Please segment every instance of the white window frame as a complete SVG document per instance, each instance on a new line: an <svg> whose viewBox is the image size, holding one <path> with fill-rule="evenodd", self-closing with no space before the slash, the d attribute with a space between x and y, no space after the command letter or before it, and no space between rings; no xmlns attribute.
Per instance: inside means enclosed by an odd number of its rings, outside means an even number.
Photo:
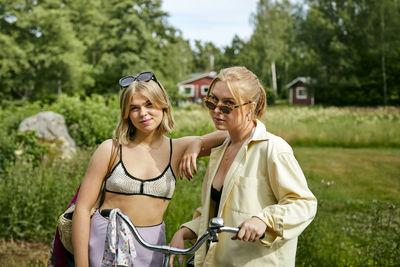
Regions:
<svg viewBox="0 0 400 267"><path fill-rule="evenodd" d="M299 99L307 99L308 95L307 94L307 89L305 87L301 86L297 87L296 88L296 98ZM303 95L301 95L300 92L303 91L306 93Z"/></svg>
<svg viewBox="0 0 400 267"><path fill-rule="evenodd" d="M201 96L206 96L209 89L209 85L202 85L201 88ZM207 88L207 91L204 90Z"/></svg>
<svg viewBox="0 0 400 267"><path fill-rule="evenodd" d="M188 85L181 85L179 86L181 95L185 96L186 97L194 97L195 95L195 86L190 84L186 84ZM186 93L186 88L190 88L190 93Z"/></svg>

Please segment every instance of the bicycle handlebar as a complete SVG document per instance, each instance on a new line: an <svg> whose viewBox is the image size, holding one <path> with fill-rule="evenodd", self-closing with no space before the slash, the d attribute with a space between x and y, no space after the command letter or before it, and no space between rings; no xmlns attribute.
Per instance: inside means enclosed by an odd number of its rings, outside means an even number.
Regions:
<svg viewBox="0 0 400 267"><path fill-rule="evenodd" d="M145 241L140 235L136 228L131 222L124 217L120 211L115 212L122 219L123 219L130 229L136 240L144 247L151 250L159 252L165 255L169 255L173 254L178 255L183 255L192 254L200 248L203 243L207 240L211 240L211 242L218 242L217 233L226 232L233 233L235 234L239 232L240 228L234 227L224 226L224 222L222 218L217 217L211 219L209 223L209 227L206 232L202 235L192 247L184 249L169 246L165 245L157 245L151 244Z"/></svg>

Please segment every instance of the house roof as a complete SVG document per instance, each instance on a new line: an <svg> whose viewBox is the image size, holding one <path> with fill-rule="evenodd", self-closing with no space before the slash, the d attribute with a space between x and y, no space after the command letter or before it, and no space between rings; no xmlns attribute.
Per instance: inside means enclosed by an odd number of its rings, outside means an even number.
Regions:
<svg viewBox="0 0 400 267"><path fill-rule="evenodd" d="M212 79L216 77L217 73L213 71L209 72L208 72L201 74L195 74L195 76L189 79L179 82L178 85L181 85L193 82L194 81L207 77L208 77Z"/></svg>
<svg viewBox="0 0 400 267"><path fill-rule="evenodd" d="M298 82L300 81L304 83L305 84L309 83L311 80L311 78L309 77L298 77L296 78L292 81L286 85L286 88L290 88Z"/></svg>

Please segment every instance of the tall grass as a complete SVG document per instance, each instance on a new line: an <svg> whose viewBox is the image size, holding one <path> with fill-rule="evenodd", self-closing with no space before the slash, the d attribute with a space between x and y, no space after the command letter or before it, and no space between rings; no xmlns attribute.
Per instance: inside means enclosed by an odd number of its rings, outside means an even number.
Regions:
<svg viewBox="0 0 400 267"><path fill-rule="evenodd" d="M361 108L311 107L307 106L303 107L293 106L273 106L267 108L267 111L263 119L268 131L282 137L290 144L294 146L335 147L346 147L350 148L371 147L400 147L400 108L391 107L371 108ZM204 134L215 129L207 110L198 105L193 105L186 109L175 109L174 113L177 123L176 130L173 134L173 136Z"/></svg>
<svg viewBox="0 0 400 267"><path fill-rule="evenodd" d="M0 178L0 184L0 227L0 240L13 239L20 239L41 241L45 240L50 241L55 233L55 228L59 215L64 211L69 203L72 199L79 185L87 166L90 152L82 150L74 160L67 163L59 161L53 162L44 162L40 165L36 166L29 162L25 162L17 161L11 170Z"/></svg>
<svg viewBox="0 0 400 267"><path fill-rule="evenodd" d="M344 147L354 148L363 147L400 147L400 109L392 107L368 108L306 107L284 107L276 106L268 108L264 121L266 123L268 130L282 137L292 145L297 146L311 146Z"/></svg>
<svg viewBox="0 0 400 267"><path fill-rule="evenodd" d="M311 190L315 193L319 201L318 213L314 221L299 238L297 266L396 266L400 260L399 244L400 192L400 132L399 128L400 108L358 109L352 108L292 107L273 106L268 108L264 121L269 131L283 137L291 144L308 180ZM0 150L3 157L13 156L13 161L4 162L5 169L0 175L0 240L16 239L50 241L54 234L58 215L64 210L74 194L82 179L95 144L111 136L118 112L114 99L109 106L104 99L82 99L65 97L64 102L45 106L46 110L58 111L66 116L69 129L81 148L75 158L68 162L44 160L41 164L36 164L40 153L34 150L35 142L29 142L33 150L32 157L18 157L13 154L24 143L14 137L19 120L41 109L38 104L0 111L1 122L0 127L8 134L0 137L0 144L7 149ZM167 237L169 241L180 224L190 219L194 209L200 205L201 184L209 158L199 160L199 170L194 180L177 181L176 191L166 213ZM174 108L176 127L170 136L200 135L213 131L214 127L206 109L194 104L185 109ZM98 109L103 109L97 115L93 113Z"/></svg>

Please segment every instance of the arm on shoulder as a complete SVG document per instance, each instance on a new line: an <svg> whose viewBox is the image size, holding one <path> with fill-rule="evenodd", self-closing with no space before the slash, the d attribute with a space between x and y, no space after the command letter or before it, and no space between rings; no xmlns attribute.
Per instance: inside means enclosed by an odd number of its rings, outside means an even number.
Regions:
<svg viewBox="0 0 400 267"><path fill-rule="evenodd" d="M211 133L200 136L187 136L176 139L176 143L182 150L182 155L187 151L197 151L197 157L201 157L210 155L211 149L220 145L221 145L228 135L228 131L222 131L218 130Z"/></svg>
<svg viewBox="0 0 400 267"><path fill-rule="evenodd" d="M178 170L179 177L182 179L184 173L189 180L193 178L191 167L193 167L194 172L197 172L196 160L198 157L207 156L211 154L211 148L215 147L223 143L223 142L229 134L225 131L215 131L215 132L201 136L189 136L180 138L175 140L176 155L175 159L179 162L177 164L179 165Z"/></svg>

